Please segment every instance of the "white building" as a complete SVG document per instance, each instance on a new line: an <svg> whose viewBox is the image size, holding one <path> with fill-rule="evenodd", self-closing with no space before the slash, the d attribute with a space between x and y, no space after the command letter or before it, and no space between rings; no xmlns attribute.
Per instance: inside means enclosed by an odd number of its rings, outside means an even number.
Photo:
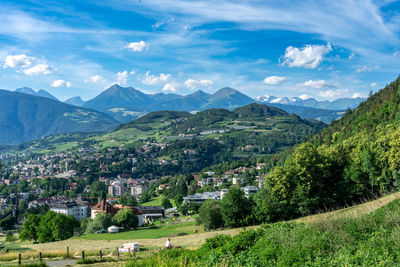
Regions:
<svg viewBox="0 0 400 267"><path fill-rule="evenodd" d="M85 201L84 201L80 198L76 198L78 199L68 201L56 202L50 203L50 210L59 213L66 215L71 215L80 221L85 218L88 218L90 214L90 206L89 202Z"/></svg>
<svg viewBox="0 0 400 267"><path fill-rule="evenodd" d="M108 188L108 194L112 196L120 196L124 194L125 192L125 188L121 183L120 181L115 181L111 183L111 184Z"/></svg>
<svg viewBox="0 0 400 267"><path fill-rule="evenodd" d="M130 188L130 193L131 195L136 197L140 196L146 191L147 187L143 185L136 185L138 186L134 186Z"/></svg>

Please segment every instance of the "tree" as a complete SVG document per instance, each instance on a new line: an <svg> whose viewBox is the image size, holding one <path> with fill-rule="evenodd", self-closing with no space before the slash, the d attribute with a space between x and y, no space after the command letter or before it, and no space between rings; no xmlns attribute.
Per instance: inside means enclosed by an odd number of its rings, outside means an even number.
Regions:
<svg viewBox="0 0 400 267"><path fill-rule="evenodd" d="M150 188L146 190L141 196L139 202L143 204L144 203L150 201L152 197L154 191Z"/></svg>
<svg viewBox="0 0 400 267"><path fill-rule="evenodd" d="M184 198L183 200L183 195L179 194L175 196L174 199L175 202L178 207L181 205L182 205Z"/></svg>
<svg viewBox="0 0 400 267"><path fill-rule="evenodd" d="M188 204L184 202L183 204L178 207L178 211L183 215L188 215L189 207L189 205Z"/></svg>
<svg viewBox="0 0 400 267"><path fill-rule="evenodd" d="M246 220L247 216L251 214L251 208L250 203L245 196L243 191L237 186L233 186L224 197L221 202L221 210L222 216L226 226L231 227L237 227L246 225Z"/></svg>
<svg viewBox="0 0 400 267"><path fill-rule="evenodd" d="M14 216L10 215L5 218L1 220L0 221L0 228L3 230L9 230L14 229L14 227L16 220Z"/></svg>
<svg viewBox="0 0 400 267"><path fill-rule="evenodd" d="M172 205L169 199L165 197L163 197L161 201L161 206L165 209L173 208L172 207Z"/></svg>
<svg viewBox="0 0 400 267"><path fill-rule="evenodd" d="M5 241L10 243L14 243L17 239L11 231L9 231L6 233L6 237Z"/></svg>
<svg viewBox="0 0 400 267"><path fill-rule="evenodd" d="M87 226L85 232L88 233L93 233L99 230L106 229L112 225L112 217L111 215L106 213L107 212L101 212L103 213L98 213L93 221L87 223Z"/></svg>
<svg viewBox="0 0 400 267"><path fill-rule="evenodd" d="M221 228L224 225L224 221L222 217L220 205L220 202L216 200L207 200L200 206L199 211L199 222L203 224L206 231L213 229Z"/></svg>
<svg viewBox="0 0 400 267"><path fill-rule="evenodd" d="M57 213L52 211L48 211L41 219L39 224L38 231L38 240L40 243L56 241L64 240L69 238L73 236L73 229L79 226L79 221L75 219L72 215L66 215Z"/></svg>
<svg viewBox="0 0 400 267"><path fill-rule="evenodd" d="M132 210L127 208L126 208L119 210L115 216L113 218L113 222L117 225L126 229L132 228L132 227L136 228L138 225L139 219L138 221L138 216L135 214L134 214Z"/></svg>
<svg viewBox="0 0 400 267"><path fill-rule="evenodd" d="M19 237L22 241L27 240L32 240L36 241L38 238L38 228L41 218L41 216L40 215L30 214L25 221L22 226L22 229L19 235Z"/></svg>
<svg viewBox="0 0 400 267"><path fill-rule="evenodd" d="M103 193L106 193L107 191L107 187L105 183L101 181L96 181L92 183L90 187L90 195L93 197L102 197Z"/></svg>
<svg viewBox="0 0 400 267"><path fill-rule="evenodd" d="M119 203L125 206L137 206L137 203L136 198L130 195L125 194L123 195L119 198Z"/></svg>
<svg viewBox="0 0 400 267"><path fill-rule="evenodd" d="M69 215L57 214L52 220L50 226L52 230L53 238L56 241L64 240L69 238L73 236L74 232L74 228L80 226L79 221L76 219L71 215Z"/></svg>

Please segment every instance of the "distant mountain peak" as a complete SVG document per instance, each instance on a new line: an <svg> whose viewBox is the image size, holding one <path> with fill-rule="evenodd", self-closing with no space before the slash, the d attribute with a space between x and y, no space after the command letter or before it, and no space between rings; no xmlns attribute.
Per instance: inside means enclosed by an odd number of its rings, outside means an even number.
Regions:
<svg viewBox="0 0 400 267"><path fill-rule="evenodd" d="M76 97L72 97L64 101L64 103L77 106L81 107L82 106L86 103L80 96L74 96Z"/></svg>
<svg viewBox="0 0 400 267"><path fill-rule="evenodd" d="M34 89L27 87L23 87L15 89L15 92L22 93L30 95L38 96L47 98L55 100L59 100L54 96L45 90L41 89L37 91L34 90Z"/></svg>
<svg viewBox="0 0 400 267"><path fill-rule="evenodd" d="M319 101L307 95L302 95L298 97L290 97L292 98L284 97L278 97L267 95L256 97L255 100L263 103L293 105L298 106L315 108L319 109L336 110L345 110L349 108L353 109L366 99L363 98L341 98L331 101L326 100L324 101Z"/></svg>
<svg viewBox="0 0 400 267"><path fill-rule="evenodd" d="M241 93L240 92L232 88L228 87L223 87L225 88L222 88L218 90L213 94L216 95L232 95L237 93Z"/></svg>
<svg viewBox="0 0 400 267"><path fill-rule="evenodd" d="M15 89L15 92L23 93L28 94L35 95L36 93L36 91L31 88L27 87L23 87Z"/></svg>

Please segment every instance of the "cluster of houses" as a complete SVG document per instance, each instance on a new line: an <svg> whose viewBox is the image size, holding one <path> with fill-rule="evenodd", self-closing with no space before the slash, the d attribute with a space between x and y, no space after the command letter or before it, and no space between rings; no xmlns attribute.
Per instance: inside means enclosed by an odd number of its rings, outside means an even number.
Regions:
<svg viewBox="0 0 400 267"><path fill-rule="evenodd" d="M71 215L80 221L86 218L95 218L97 214L104 212L108 214L115 215L120 210L126 208L130 209L139 217L139 226L153 221L165 217L165 209L159 206L126 206L119 204L112 205L111 203L114 199L104 199L96 204L93 204L79 197L71 199L67 199L64 197L51 197L53 198L39 199L29 202L29 207L35 207L44 205L48 205L50 210L65 215Z"/></svg>

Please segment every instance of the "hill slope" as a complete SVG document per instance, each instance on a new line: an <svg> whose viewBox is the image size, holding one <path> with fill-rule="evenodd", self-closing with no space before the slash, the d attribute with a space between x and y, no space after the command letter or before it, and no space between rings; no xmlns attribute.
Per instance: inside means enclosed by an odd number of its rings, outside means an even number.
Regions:
<svg viewBox="0 0 400 267"><path fill-rule="evenodd" d="M167 148L160 151L161 156L181 158L186 149L196 149L200 148L207 152L217 148L220 154L216 153L210 157L200 153L183 159L189 166L194 166L194 161L204 167L211 165L201 161L211 159L217 161L218 155L226 161L246 157L259 157L281 151L300 142L309 136L321 130L326 125L321 122L304 120L297 116L276 108L254 103L231 111L223 109L211 109L199 112L193 115L187 112L175 111L160 111L152 112L128 123L120 125L116 130L107 133L87 136L81 135L48 137L41 140L37 140L24 147L29 147L25 152L43 153L53 151L63 151L62 149L72 149L83 143L102 148L121 146L129 147L133 146L138 147L148 142L152 143L169 144ZM226 153L223 157L220 153ZM66 141L71 138L71 142ZM172 167L169 171L173 171Z"/></svg>
<svg viewBox="0 0 400 267"><path fill-rule="evenodd" d="M265 219L272 221L293 218L317 212L322 209L344 206L348 203L360 202L364 198L383 194L400 188L399 172L400 166L400 97L400 78L395 81L369 98L353 111L348 111L341 119L336 121L308 141L298 147L293 154L289 156L284 165L276 168L266 177L266 205L273 207L265 210ZM281 181L285 181L283 186Z"/></svg>
<svg viewBox="0 0 400 267"><path fill-rule="evenodd" d="M107 115L96 111L76 107L43 97L39 97L22 93L12 92L4 90L0 90L0 144L13 144L25 142L45 136L69 132L89 132L110 130L117 125L117 122Z"/></svg>

